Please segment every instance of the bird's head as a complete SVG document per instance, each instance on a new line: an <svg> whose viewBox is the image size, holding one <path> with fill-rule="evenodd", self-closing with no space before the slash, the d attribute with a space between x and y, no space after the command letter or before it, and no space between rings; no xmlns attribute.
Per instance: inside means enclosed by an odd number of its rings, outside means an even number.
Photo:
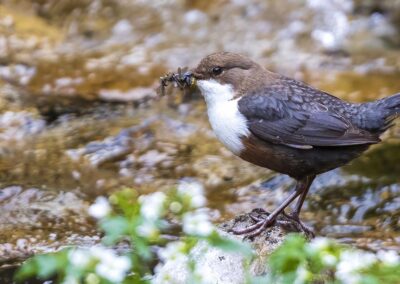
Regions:
<svg viewBox="0 0 400 284"><path fill-rule="evenodd" d="M213 101L228 100L241 95L243 89L247 89L252 84L261 76L262 76L265 70L259 65L243 55L227 52L217 52L209 55L202 59L199 64L191 73L207 102Z"/></svg>

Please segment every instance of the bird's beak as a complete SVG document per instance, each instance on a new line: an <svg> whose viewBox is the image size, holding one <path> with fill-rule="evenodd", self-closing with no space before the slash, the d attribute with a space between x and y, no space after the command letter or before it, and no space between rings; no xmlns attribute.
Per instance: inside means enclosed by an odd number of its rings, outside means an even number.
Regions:
<svg viewBox="0 0 400 284"><path fill-rule="evenodd" d="M204 72L201 72L204 70L198 70L198 68L191 70L186 73L191 73L191 76L195 79L197 80L201 80L205 79Z"/></svg>
<svg viewBox="0 0 400 284"><path fill-rule="evenodd" d="M196 80L195 73L191 71L188 71L183 74L183 78L187 85L190 87L194 86L196 84Z"/></svg>

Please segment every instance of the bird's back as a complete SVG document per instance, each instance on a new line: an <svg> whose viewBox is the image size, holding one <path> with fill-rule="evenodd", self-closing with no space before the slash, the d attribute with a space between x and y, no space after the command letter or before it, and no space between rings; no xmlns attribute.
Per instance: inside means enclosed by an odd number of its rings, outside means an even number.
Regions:
<svg viewBox="0 0 400 284"><path fill-rule="evenodd" d="M327 107L328 111L334 112L344 116L356 127L369 132L372 134L379 135L392 126L392 121L400 115L400 93L374 101L365 103L351 103L340 99L334 96L310 86L302 82L282 76L281 79L285 85L290 86L291 92L292 100L298 100L302 103L308 104L317 103ZM301 99L298 98L300 95Z"/></svg>
<svg viewBox="0 0 400 284"><path fill-rule="evenodd" d="M354 106L352 111L353 121L359 127L367 130L373 133L381 134L393 125L392 122L399 116L400 112L400 93L387 97L371 102L360 104Z"/></svg>

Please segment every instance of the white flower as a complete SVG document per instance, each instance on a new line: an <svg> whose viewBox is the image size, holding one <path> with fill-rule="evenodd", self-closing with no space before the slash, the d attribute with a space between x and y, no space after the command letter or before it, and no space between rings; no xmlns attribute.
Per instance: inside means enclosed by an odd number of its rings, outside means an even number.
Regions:
<svg viewBox="0 0 400 284"><path fill-rule="evenodd" d="M187 279L187 275L191 273L187 259L181 261L171 261L163 264L161 263L157 264L154 270L154 276L151 280L150 284L166 284L187 283L177 280L180 278ZM179 267L179 273L182 275L177 275L176 271L176 267Z"/></svg>
<svg viewBox="0 0 400 284"><path fill-rule="evenodd" d="M159 219L162 215L164 210L164 206L166 199L166 195L162 192L157 192L147 195L143 195L139 197L139 201L141 205L140 212L143 217L149 220L155 220Z"/></svg>
<svg viewBox="0 0 400 284"><path fill-rule="evenodd" d="M79 249L76 249L69 252L68 257L71 263L75 266L80 268L84 268L89 264L92 259L91 255L87 251Z"/></svg>
<svg viewBox="0 0 400 284"><path fill-rule="evenodd" d="M330 253L324 252L323 252L321 256L322 261L324 264L328 266L332 266L336 265L336 264L338 260L336 256Z"/></svg>
<svg viewBox="0 0 400 284"><path fill-rule="evenodd" d="M74 250L69 253L68 257L72 264L80 268L84 268L92 261L98 262L97 263L95 271L101 277L113 283L118 283L122 281L131 267L131 262L129 258L125 256L118 256L113 250L100 246L94 246L87 250L79 249ZM68 284L72 284L79 283L73 278L66 278L63 283Z"/></svg>
<svg viewBox="0 0 400 284"><path fill-rule="evenodd" d="M311 241L308 246L312 251L316 252L327 249L329 246L330 242L327 238L321 237L317 237Z"/></svg>
<svg viewBox="0 0 400 284"><path fill-rule="evenodd" d="M62 284L79 284L79 281L74 277L70 275L69 275L63 280Z"/></svg>
<svg viewBox="0 0 400 284"><path fill-rule="evenodd" d="M120 256L116 255L114 251L101 247L94 247L89 250L93 256L97 258L99 262L96 266L96 273L103 278L109 280L110 282L117 283L121 282L125 277L128 271L131 267L131 263L129 258L125 256Z"/></svg>
<svg viewBox="0 0 400 284"><path fill-rule="evenodd" d="M296 273L296 278L294 282L294 284L300 284L307 283L308 279L309 281L312 275L311 272L307 270L304 266L305 265L301 265L297 268Z"/></svg>
<svg viewBox="0 0 400 284"><path fill-rule="evenodd" d="M322 237L318 237L314 239L307 245L307 250L312 253L317 254L321 257L321 261L326 265L331 266L335 266L338 261L337 257L329 251L330 246L332 245L332 241L327 238Z"/></svg>
<svg viewBox="0 0 400 284"><path fill-rule="evenodd" d="M177 242L171 242L167 244L165 248L163 248L158 251L158 255L161 260L165 262L170 261L175 261L186 257L184 253L185 247L185 243L184 243L180 241L175 241Z"/></svg>
<svg viewBox="0 0 400 284"><path fill-rule="evenodd" d="M117 283L121 282L125 277L127 273L131 266L130 259L127 257L120 256L109 261L104 261L99 263L96 267L96 271L98 275L110 281L110 282Z"/></svg>
<svg viewBox="0 0 400 284"><path fill-rule="evenodd" d="M361 280L361 276L359 273L355 272L350 273L346 274L343 274L343 275L338 272L336 272L336 278L342 281L339 283L348 284L359 284Z"/></svg>
<svg viewBox="0 0 400 284"><path fill-rule="evenodd" d="M341 253L339 262L337 268L336 277L344 283L347 284L359 283L360 279L360 276L358 272L362 269L367 268L376 262L377 260L376 256L372 253L355 250L353 251L345 251Z"/></svg>
<svg viewBox="0 0 400 284"><path fill-rule="evenodd" d="M102 259L109 258L114 256L114 252L111 250L101 246L94 246L90 248L89 253L94 257L100 260Z"/></svg>
<svg viewBox="0 0 400 284"><path fill-rule="evenodd" d="M107 198L100 196L101 197L97 197L95 203L90 206L88 212L90 215L98 219L100 219L106 217L111 211L111 207L109 203Z"/></svg>
<svg viewBox="0 0 400 284"><path fill-rule="evenodd" d="M146 238L150 238L154 237L158 235L159 231L157 227L154 222L149 221L145 221L137 227L136 230L138 234L139 235Z"/></svg>
<svg viewBox="0 0 400 284"><path fill-rule="evenodd" d="M214 227L213 226L209 220L208 215L203 212L188 212L183 215L183 231L188 234L192 235L203 236L208 236L214 231Z"/></svg>
<svg viewBox="0 0 400 284"><path fill-rule="evenodd" d="M156 265L154 269L154 277L151 281L150 283L153 284L167 284L171 283L171 279L173 279L173 274L165 268L165 265L161 263L160 263Z"/></svg>
<svg viewBox="0 0 400 284"><path fill-rule="evenodd" d="M390 251L388 251L381 250L377 252L377 256L379 260L383 262L385 264L390 266L394 266L400 264L400 257L398 253L392 250Z"/></svg>
<svg viewBox="0 0 400 284"><path fill-rule="evenodd" d="M157 253L159 258L163 263L160 262L155 268L155 276L151 283L154 284L170 284L175 283L174 280L176 276L173 271L175 267L182 267L181 269L185 268L184 270L189 271L188 263L188 259L185 253L185 243L181 241L175 241L167 244L165 248L161 248Z"/></svg>
<svg viewBox="0 0 400 284"><path fill-rule="evenodd" d="M182 180L178 186L178 195L185 199L186 198L190 200L190 206L193 208L198 208L203 207L206 205L206 201L207 201L204 195L204 190L203 185L198 182L192 181L188 181Z"/></svg>

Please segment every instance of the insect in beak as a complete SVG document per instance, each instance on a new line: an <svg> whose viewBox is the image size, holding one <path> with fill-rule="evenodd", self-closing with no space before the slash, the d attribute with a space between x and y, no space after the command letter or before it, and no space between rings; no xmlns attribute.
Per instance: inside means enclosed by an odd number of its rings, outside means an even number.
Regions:
<svg viewBox="0 0 400 284"><path fill-rule="evenodd" d="M183 74L183 80L184 80L186 85L189 87L191 87L195 85L196 84L196 80L192 72L188 71Z"/></svg>
<svg viewBox="0 0 400 284"><path fill-rule="evenodd" d="M165 94L165 90L169 83L173 82L174 86L177 87L182 90L189 88L195 85L196 81L194 77L192 72L188 71L187 72L187 68L181 69L183 68L178 68L178 72L176 73L168 73L164 76L160 78L160 93L163 97Z"/></svg>

